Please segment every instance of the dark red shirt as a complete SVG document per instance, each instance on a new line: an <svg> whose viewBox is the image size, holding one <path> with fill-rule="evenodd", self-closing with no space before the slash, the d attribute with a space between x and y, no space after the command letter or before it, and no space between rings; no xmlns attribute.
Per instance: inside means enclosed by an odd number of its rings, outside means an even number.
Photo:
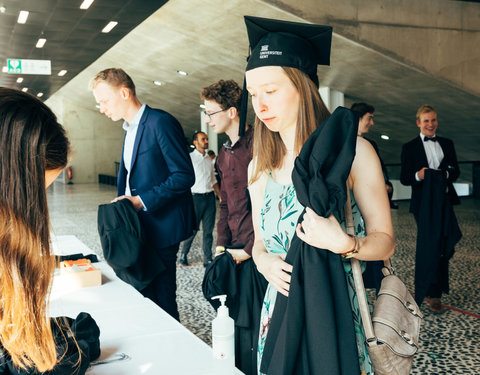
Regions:
<svg viewBox="0 0 480 375"><path fill-rule="evenodd" d="M220 150L216 162L221 182L221 191L220 216L217 226L217 245L226 247L233 246L238 247L242 246L245 252L251 255L254 237L251 210L251 204L247 188L248 186L248 166L252 158L253 138L253 129L251 126L243 136L232 147L230 141L227 141Z"/></svg>

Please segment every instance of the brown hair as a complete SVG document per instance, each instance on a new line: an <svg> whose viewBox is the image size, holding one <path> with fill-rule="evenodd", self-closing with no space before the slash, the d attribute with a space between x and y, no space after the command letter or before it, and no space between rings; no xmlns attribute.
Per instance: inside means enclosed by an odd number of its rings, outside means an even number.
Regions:
<svg viewBox="0 0 480 375"><path fill-rule="evenodd" d="M102 81L113 87L124 87L128 88L133 96L136 96L136 91L134 82L131 78L123 69L119 68L108 68L98 73L90 82L89 86L92 91L98 83Z"/></svg>
<svg viewBox="0 0 480 375"><path fill-rule="evenodd" d="M324 121L330 114L321 98L317 87L311 79L304 73L296 68L286 67L282 67L287 76L297 90L300 96L300 105L298 113L294 149L297 155L306 141L322 121ZM281 167L286 151L285 146L278 132L273 132L266 127L260 119L256 116L254 131L253 160L256 160L255 167L250 183L252 183L257 180L262 172L275 169Z"/></svg>
<svg viewBox="0 0 480 375"><path fill-rule="evenodd" d="M242 90L236 82L232 80L221 80L216 83L204 88L203 89L199 97L203 100L209 100L214 101L220 105L223 110L228 109L232 107L236 108L238 113L240 112L241 98L242 94Z"/></svg>
<svg viewBox="0 0 480 375"><path fill-rule="evenodd" d="M24 369L33 366L41 372L52 369L57 361L56 347L48 317L48 294L55 267L55 261L50 252L50 233L45 180L45 171L58 169L67 166L69 143L64 130L48 107L31 95L7 88L0 88L0 180L0 342L11 357L14 365Z"/></svg>
<svg viewBox="0 0 480 375"><path fill-rule="evenodd" d="M416 116L416 120L420 120L420 116L424 113L434 112L437 113L433 106L425 104L424 103L417 111Z"/></svg>

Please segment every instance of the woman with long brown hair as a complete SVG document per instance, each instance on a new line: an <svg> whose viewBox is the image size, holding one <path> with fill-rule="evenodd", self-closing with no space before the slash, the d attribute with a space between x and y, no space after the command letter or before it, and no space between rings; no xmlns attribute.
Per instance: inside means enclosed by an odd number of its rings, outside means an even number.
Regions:
<svg viewBox="0 0 480 375"><path fill-rule="evenodd" d="M259 270L269 282L263 306L258 351L259 372L307 374L373 374L373 369L367 352L353 285L353 278L348 258L354 256L360 260L377 260L390 258L394 248L393 228L379 160L370 144L361 138L357 139L353 112L341 108L341 116L330 115L320 97L318 90L317 64L329 64L331 31L329 27L249 17L245 17L252 51L246 70L246 87L252 98L252 105L256 113L253 158L250 168L250 190L255 238L252 255ZM324 120L343 116L350 132L351 141L338 155L351 154L350 164L345 161L344 176L339 186L352 192L352 204L357 234L353 238L345 233L341 215L333 211L324 217L299 202L297 186L292 179L300 164L297 156L302 156L304 145L314 136L324 136L315 130ZM262 355L267 355L266 344L278 296L287 306L292 297L293 276L298 274L286 256L294 245L309 244L307 250L323 254L309 271L324 273L316 279L323 281L312 286L303 279L295 282L304 288L301 300L307 300L314 293L326 295L321 306L305 304L304 310L319 309L312 314L317 320L311 326L322 326L317 337L301 336L290 352L277 348L289 348L288 344L280 346L274 341L269 352L269 363L262 364ZM292 330L280 329L278 340L289 341ZM329 161L327 153L325 165L337 167L341 163L333 154ZM292 369L285 369L280 362L292 355ZM317 170L314 174L327 174L329 178L338 171ZM325 201L337 193L323 189ZM330 124L320 129L329 129L335 134L335 127ZM296 317L304 327L305 314ZM317 186L310 186L310 193L321 194L316 191ZM285 317L279 317L280 325L285 325ZM318 150L312 150L312 157L317 156ZM337 306L348 306L341 311L337 310ZM336 269L328 268L334 264L339 265ZM344 144L336 139L331 143ZM329 149L330 143L325 143L325 149ZM350 319L349 327L343 322ZM351 327L351 331L338 328Z"/></svg>
<svg viewBox="0 0 480 375"><path fill-rule="evenodd" d="M22 369L35 368L40 372L51 370L57 362L57 351L48 314L48 295L55 267L55 258L51 256L50 227L47 203L46 189L55 179L67 164L69 149L69 143L64 130L50 109L40 101L28 94L7 88L0 88L0 284L0 344L9 355L14 365Z"/></svg>

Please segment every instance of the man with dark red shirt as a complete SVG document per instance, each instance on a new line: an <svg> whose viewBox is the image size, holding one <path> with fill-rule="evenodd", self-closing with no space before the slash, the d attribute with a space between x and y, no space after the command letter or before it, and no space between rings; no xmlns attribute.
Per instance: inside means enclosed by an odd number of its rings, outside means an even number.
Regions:
<svg viewBox="0 0 480 375"><path fill-rule="evenodd" d="M235 296L226 291L228 301L236 301L240 307L236 313L231 310L232 316L235 320L235 364L245 375L252 375L257 373L257 350L260 321L260 313L267 282L258 271L251 257L254 238L250 199L247 188L248 184L248 166L252 158L253 136L253 128L247 127L243 136L239 137L239 126L240 122L239 113L242 95L242 90L234 80L220 81L203 89L201 95L205 105L206 122L217 134L226 133L229 139L219 151L216 163L220 179L221 200L220 205L220 216L217 226L217 242L216 255L219 255L218 263L214 262L213 266L223 267L226 254L220 255L225 251L231 254L237 265L233 270L228 267L229 272L235 272L235 275L229 275L236 279L237 290Z"/></svg>
<svg viewBox="0 0 480 375"><path fill-rule="evenodd" d="M247 170L252 157L253 129L249 127L241 138L238 134L239 130L239 113L242 91L236 82L232 80L220 80L220 81L202 89L201 97L204 101L205 107L206 122L217 134L226 133L229 139L219 151L216 163L221 183L220 217L217 226L217 253L227 250L238 263L250 258L253 244L253 227L251 215L251 206L247 188L248 184Z"/></svg>

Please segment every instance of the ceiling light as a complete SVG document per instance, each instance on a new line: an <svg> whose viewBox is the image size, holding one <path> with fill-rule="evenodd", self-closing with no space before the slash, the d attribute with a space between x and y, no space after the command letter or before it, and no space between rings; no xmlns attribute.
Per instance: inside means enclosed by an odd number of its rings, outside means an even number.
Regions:
<svg viewBox="0 0 480 375"><path fill-rule="evenodd" d="M29 12L27 11L22 11L24 10L20 11L17 22L21 24L25 24L29 15Z"/></svg>
<svg viewBox="0 0 480 375"><path fill-rule="evenodd" d="M16 82L18 83L22 83L23 82L23 78L21 77L19 77L19 79L18 77Z"/></svg>
<svg viewBox="0 0 480 375"><path fill-rule="evenodd" d="M205 109L205 105L203 104L198 105L201 107L199 108Z"/></svg>
<svg viewBox="0 0 480 375"><path fill-rule="evenodd" d="M84 0L80 6L80 9L88 9L93 2L95 0Z"/></svg>
<svg viewBox="0 0 480 375"><path fill-rule="evenodd" d="M2 71L4 73L8 72L8 70L7 66L3 66Z"/></svg>
<svg viewBox="0 0 480 375"><path fill-rule="evenodd" d="M177 70L177 73L183 76L187 76L189 74L187 72L179 70Z"/></svg>
<svg viewBox="0 0 480 375"><path fill-rule="evenodd" d="M0 6L0 13L5 13L6 12L6 8L4 6Z"/></svg>
<svg viewBox="0 0 480 375"><path fill-rule="evenodd" d="M102 33L107 33L111 31L111 30L119 23L115 21L111 21L102 29Z"/></svg>
<svg viewBox="0 0 480 375"><path fill-rule="evenodd" d="M40 91L38 94L37 92L37 97L42 97L43 95L42 91L41 93Z"/></svg>
<svg viewBox="0 0 480 375"><path fill-rule="evenodd" d="M48 40L44 38L39 38L36 45L36 48L42 48L46 42Z"/></svg>
<svg viewBox="0 0 480 375"><path fill-rule="evenodd" d="M157 86L161 86L162 84L162 82L156 80L152 82L154 83L153 84Z"/></svg>
<svg viewBox="0 0 480 375"><path fill-rule="evenodd" d="M22 88L23 93L24 92L27 92L29 90L27 89L29 88L26 87Z"/></svg>
<svg viewBox="0 0 480 375"><path fill-rule="evenodd" d="M381 135L381 138L385 140L389 140L389 136L385 135Z"/></svg>
<svg viewBox="0 0 480 375"><path fill-rule="evenodd" d="M58 76L64 76L67 72L67 70L61 70L58 74Z"/></svg>

